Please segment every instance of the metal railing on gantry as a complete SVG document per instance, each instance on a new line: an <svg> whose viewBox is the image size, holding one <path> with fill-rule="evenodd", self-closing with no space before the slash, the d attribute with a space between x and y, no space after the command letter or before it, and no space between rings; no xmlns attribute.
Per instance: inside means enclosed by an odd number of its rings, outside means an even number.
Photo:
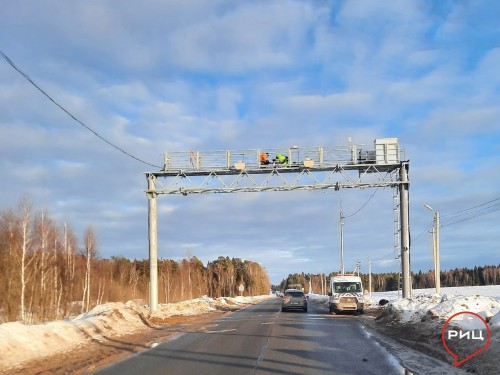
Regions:
<svg viewBox="0 0 500 375"><path fill-rule="evenodd" d="M166 152L164 156L164 164L162 170L147 173L148 178L153 176L156 194L184 194L239 192L334 189L357 187L396 187L399 183L399 169L404 156L404 150L399 147L397 138L375 139L373 147L349 143L343 146L292 147L284 148L204 151Z"/></svg>
<svg viewBox="0 0 500 375"><path fill-rule="evenodd" d="M349 144L341 146L328 146L304 147L294 146L286 148L250 149L233 150L189 151L165 152L164 157L163 168L159 173L165 176L176 175L181 171L188 175L205 175L214 172L221 174L231 174L244 170L250 173L265 173L272 169L278 168L281 172L295 172L302 169L319 170L328 170L340 166L346 168L358 169L361 165L378 165L377 170L390 169L392 165L399 164L404 158L404 150L400 148L396 138L375 139L373 148L366 145Z"/></svg>

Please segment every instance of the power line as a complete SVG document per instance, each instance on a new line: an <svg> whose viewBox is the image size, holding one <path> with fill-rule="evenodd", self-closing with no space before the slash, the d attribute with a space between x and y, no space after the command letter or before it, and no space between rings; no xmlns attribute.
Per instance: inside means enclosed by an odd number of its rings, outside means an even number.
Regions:
<svg viewBox="0 0 500 375"><path fill-rule="evenodd" d="M379 261L392 261L396 260L394 257L394 256L393 252L390 252L376 258L372 258L373 263L374 262Z"/></svg>
<svg viewBox="0 0 500 375"><path fill-rule="evenodd" d="M441 215L441 218L444 218L444 223L440 226L443 227L459 223L465 221L492 213L500 210L500 197L484 203L462 210L449 214Z"/></svg>
<svg viewBox="0 0 500 375"><path fill-rule="evenodd" d="M442 224L441 227L444 227L455 224L465 221L469 220L495 212L500 210L500 207L494 207L500 205L500 203L486 208L480 211L478 211L474 213L469 213L470 216L465 217L448 223Z"/></svg>
<svg viewBox="0 0 500 375"><path fill-rule="evenodd" d="M442 219L454 216L458 216L459 215L475 209L486 205L496 201L500 200L500 197L487 202L486 202L476 206L459 211L453 213L447 214L442 214L441 217ZM497 203L493 206L500 204L500 203Z"/></svg>
<svg viewBox="0 0 500 375"><path fill-rule="evenodd" d="M413 247L420 246L420 245L425 239L424 234L429 233L433 226L432 222L431 224L426 227L420 234L413 239L412 238L411 245Z"/></svg>
<svg viewBox="0 0 500 375"><path fill-rule="evenodd" d="M475 206L451 213L440 214L441 219L441 223L440 227L444 227L448 226L469 220L489 214L500 210L500 197L488 201Z"/></svg>
<svg viewBox="0 0 500 375"><path fill-rule="evenodd" d="M355 215L359 212L367 205L377 192L380 187L377 187L370 197L369 198L358 210L351 214L346 216L343 216L343 218L349 218Z"/></svg>
<svg viewBox="0 0 500 375"><path fill-rule="evenodd" d="M85 124L72 114L70 112L57 102L47 93L31 79L28 75L15 65L13 61L2 51L0 49L0 53L7 63L19 73L46 97L54 104L58 107L74 120L103 141L112 147L121 152L127 156L147 165L157 168L162 168L158 166L145 161L129 153L123 149L109 141L92 129Z"/></svg>

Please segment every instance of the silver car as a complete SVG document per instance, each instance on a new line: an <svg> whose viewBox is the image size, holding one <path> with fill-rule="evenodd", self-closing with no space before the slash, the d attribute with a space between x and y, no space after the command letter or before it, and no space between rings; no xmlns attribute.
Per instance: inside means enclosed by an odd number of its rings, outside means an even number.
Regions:
<svg viewBox="0 0 500 375"><path fill-rule="evenodd" d="M295 289L287 289L284 293L282 303L281 311L285 311L294 309L301 310L307 313L307 299L305 295L301 290Z"/></svg>

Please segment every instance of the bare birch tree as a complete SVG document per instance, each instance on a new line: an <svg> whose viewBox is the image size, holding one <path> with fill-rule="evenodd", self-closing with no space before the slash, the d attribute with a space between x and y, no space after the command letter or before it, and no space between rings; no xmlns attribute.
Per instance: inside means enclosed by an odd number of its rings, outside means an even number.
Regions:
<svg viewBox="0 0 500 375"><path fill-rule="evenodd" d="M91 287L90 283L91 279L91 270L92 260L96 253L96 240L93 228L90 226L85 230L84 239L85 248L84 251L84 255L86 259L86 264L84 282L82 302L82 306L81 313L88 311L90 308L90 301Z"/></svg>
<svg viewBox="0 0 500 375"><path fill-rule="evenodd" d="M0 310L5 311L6 316L3 318L9 321L15 320L19 315L19 276L17 268L17 253L19 249L20 237L19 224L18 216L11 209L0 216L0 263L0 275L3 280L0 283L0 294L2 297L3 303L0 304Z"/></svg>
<svg viewBox="0 0 500 375"><path fill-rule="evenodd" d="M28 258L31 251L31 244L33 239L32 234L31 218L32 216L32 203L28 198L24 197L20 202L19 206L20 228L21 244L20 274L21 279L20 314L21 314L20 318L22 322L26 322L27 315L26 314L26 291L30 277L28 268L35 258L35 257Z"/></svg>

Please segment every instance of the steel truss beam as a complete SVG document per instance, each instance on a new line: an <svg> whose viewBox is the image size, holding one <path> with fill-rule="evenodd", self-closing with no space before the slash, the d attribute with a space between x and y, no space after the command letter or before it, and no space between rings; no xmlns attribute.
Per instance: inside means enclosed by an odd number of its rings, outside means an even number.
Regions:
<svg viewBox="0 0 500 375"><path fill-rule="evenodd" d="M308 190L313 190L351 188L393 187L400 185L399 172L400 164L378 166L366 164L367 165L346 166L338 165L331 168L316 169L302 168L274 168L254 170L226 170L201 172L189 171L165 172L163 171L146 173L157 180L155 194L180 194L227 193L250 192Z"/></svg>

